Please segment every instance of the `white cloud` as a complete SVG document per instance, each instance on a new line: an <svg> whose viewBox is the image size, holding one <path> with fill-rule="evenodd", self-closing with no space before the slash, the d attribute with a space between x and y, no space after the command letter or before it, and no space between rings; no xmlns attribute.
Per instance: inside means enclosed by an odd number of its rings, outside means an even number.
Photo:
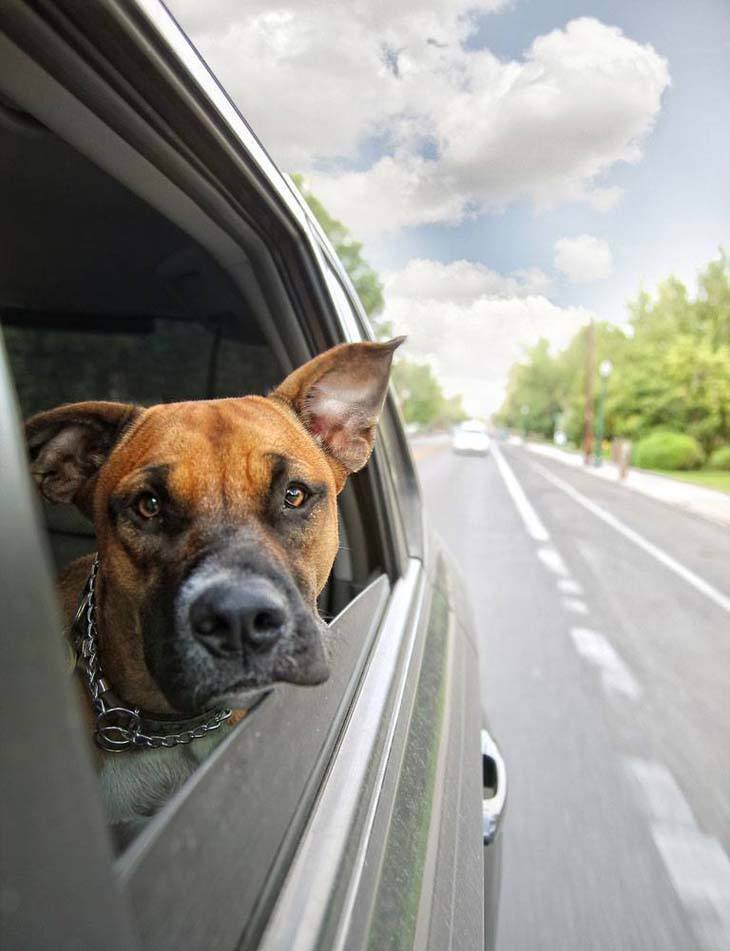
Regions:
<svg viewBox="0 0 730 951"><path fill-rule="evenodd" d="M392 321L398 332L409 334L404 356L430 361L448 392L462 392L468 411L477 415L489 414L498 408L504 396L509 369L524 354L524 348L545 337L555 350L565 347L580 327L590 319L592 313L581 307L558 307L536 288L545 286L545 276L537 269L518 275L503 276L475 262L459 261L447 264L417 258L400 271L386 276L386 318Z"/></svg>
<svg viewBox="0 0 730 951"><path fill-rule="evenodd" d="M359 236L433 222L454 222L525 199L541 209L566 200L587 202L604 211L620 200L621 190L602 181L614 163L639 161L642 141L655 122L669 77L667 62L648 44L642 45L595 19L581 18L535 40L520 60L502 61L487 50L465 46L477 16L506 7L505 0L403 0L389 5L350 0L334 5L323 0L255 0L245 5L233 0L172 0L172 7L276 160L287 170L305 170L316 193ZM360 158L362 142L377 134L380 156L363 169L349 170L341 163Z"/></svg>
<svg viewBox="0 0 730 951"><path fill-rule="evenodd" d="M384 279L386 298L445 300L462 304L472 302L480 297L522 297L543 293L550 287L550 279L541 269L535 268L519 271L507 277L479 263L463 260L446 263L425 259L411 259L402 270L386 274Z"/></svg>
<svg viewBox="0 0 730 951"><path fill-rule="evenodd" d="M314 175L313 185L354 230L365 235L438 220L454 224L466 217L502 208L515 201L529 200L540 210L566 200L586 202L604 212L620 201L621 189L601 183L616 162L637 162L641 156L641 141L654 124L669 77L666 62L649 46L643 46L594 19L570 21L566 28L536 39L521 61L502 62L486 51L456 53L432 67L428 75L404 76L404 83L413 82L414 97L429 104L416 121L411 118L394 152L364 170ZM418 148L424 141L435 144L435 157L424 160Z"/></svg>
<svg viewBox="0 0 730 951"><path fill-rule="evenodd" d="M168 0L170 8L275 159L287 171L304 170L317 159L352 157L369 134L390 134L392 121L407 126L406 112L412 111L416 83L402 83L403 71L430 74L429 62L439 60L452 45L458 49L473 27L474 15L494 12L508 5L509 0L402 0L389 4L358 0L341 0L337 5L326 0L210 0Z"/></svg>
<svg viewBox="0 0 730 951"><path fill-rule="evenodd" d="M611 275L613 268L613 259L611 249L607 242L587 234L583 234L572 238L562 238L555 242L555 265L572 283L587 283L606 279Z"/></svg>

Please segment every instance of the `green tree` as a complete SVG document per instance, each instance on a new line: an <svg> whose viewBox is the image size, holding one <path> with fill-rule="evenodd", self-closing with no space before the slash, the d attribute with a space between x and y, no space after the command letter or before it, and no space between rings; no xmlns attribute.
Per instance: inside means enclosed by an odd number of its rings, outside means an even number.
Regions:
<svg viewBox="0 0 730 951"><path fill-rule="evenodd" d="M460 396L448 398L444 396L442 389L429 364L400 359L393 367L393 379L405 422L427 428L447 427L467 418Z"/></svg>
<svg viewBox="0 0 730 951"><path fill-rule="evenodd" d="M518 428L525 428L532 432L552 437L557 419L561 412L564 396L559 363L550 353L548 340L541 338L536 345L526 351L524 360L514 365L511 370L505 404L494 419L498 424Z"/></svg>
<svg viewBox="0 0 730 951"><path fill-rule="evenodd" d="M601 391L596 369L605 358L612 362L614 369L607 386L605 434L641 439L656 431L675 431L697 439L706 455L730 442L730 260L723 250L698 276L698 291L694 300L676 276L662 282L653 296L643 290L628 304L631 333L606 323L596 323L595 397ZM504 425L522 428L521 406L530 406L526 421L530 430L551 437L558 414L572 441L580 442L583 426L586 346L586 330L581 330L562 353L552 356L545 341L538 342L512 370L506 400L495 418Z"/></svg>
<svg viewBox="0 0 730 951"><path fill-rule="evenodd" d="M354 240L348 229L343 223L331 216L319 199L308 189L301 174L294 174L292 178L329 240L348 274L364 308L371 320L378 336L392 336L392 329L389 323L378 319L384 308L383 286L377 274L362 255L362 243Z"/></svg>

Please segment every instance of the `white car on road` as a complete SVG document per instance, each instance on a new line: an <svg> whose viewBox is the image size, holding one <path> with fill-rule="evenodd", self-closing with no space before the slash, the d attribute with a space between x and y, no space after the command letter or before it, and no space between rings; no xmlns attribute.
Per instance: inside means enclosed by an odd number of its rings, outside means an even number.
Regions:
<svg viewBox="0 0 730 951"><path fill-rule="evenodd" d="M455 427L452 436L452 449L454 453L485 455L489 452L490 440L484 423L478 420L468 420Z"/></svg>

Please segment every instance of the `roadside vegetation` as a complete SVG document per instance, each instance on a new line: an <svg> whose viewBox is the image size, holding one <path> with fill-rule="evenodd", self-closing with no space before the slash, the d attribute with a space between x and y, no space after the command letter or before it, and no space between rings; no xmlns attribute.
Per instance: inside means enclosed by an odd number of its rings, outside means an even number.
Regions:
<svg viewBox="0 0 730 951"><path fill-rule="evenodd" d="M605 436L632 439L634 465L670 473L686 473L685 479L730 490L730 260L723 250L700 274L694 298L675 276L663 281L653 296L642 290L628 306L630 318L625 328L603 322L595 325L594 415L598 415L601 386L597 368L607 359L613 367L605 389ZM580 445L583 428L587 328L582 329L563 352L552 354L546 340L540 340L511 371L507 396L494 421L499 425L525 431L550 440L559 429L573 445Z"/></svg>
<svg viewBox="0 0 730 951"><path fill-rule="evenodd" d="M397 354L394 361L393 379L401 411L406 424L423 431L448 428L467 418L460 396L446 397L429 363L410 360ZM308 189L302 175L297 174L291 177L314 214L345 268L378 337L387 338L393 335L393 326L382 317L385 303L382 283L377 274L362 255L362 244L354 239L345 225L331 216L319 199Z"/></svg>

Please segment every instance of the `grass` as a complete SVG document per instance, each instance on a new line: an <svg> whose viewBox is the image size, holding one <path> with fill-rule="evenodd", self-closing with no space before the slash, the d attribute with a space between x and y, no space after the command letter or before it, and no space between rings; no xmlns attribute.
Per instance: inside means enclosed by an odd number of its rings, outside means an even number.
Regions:
<svg viewBox="0 0 730 951"><path fill-rule="evenodd" d="M730 472L720 471L675 471L655 470L658 474L724 492L730 494Z"/></svg>

